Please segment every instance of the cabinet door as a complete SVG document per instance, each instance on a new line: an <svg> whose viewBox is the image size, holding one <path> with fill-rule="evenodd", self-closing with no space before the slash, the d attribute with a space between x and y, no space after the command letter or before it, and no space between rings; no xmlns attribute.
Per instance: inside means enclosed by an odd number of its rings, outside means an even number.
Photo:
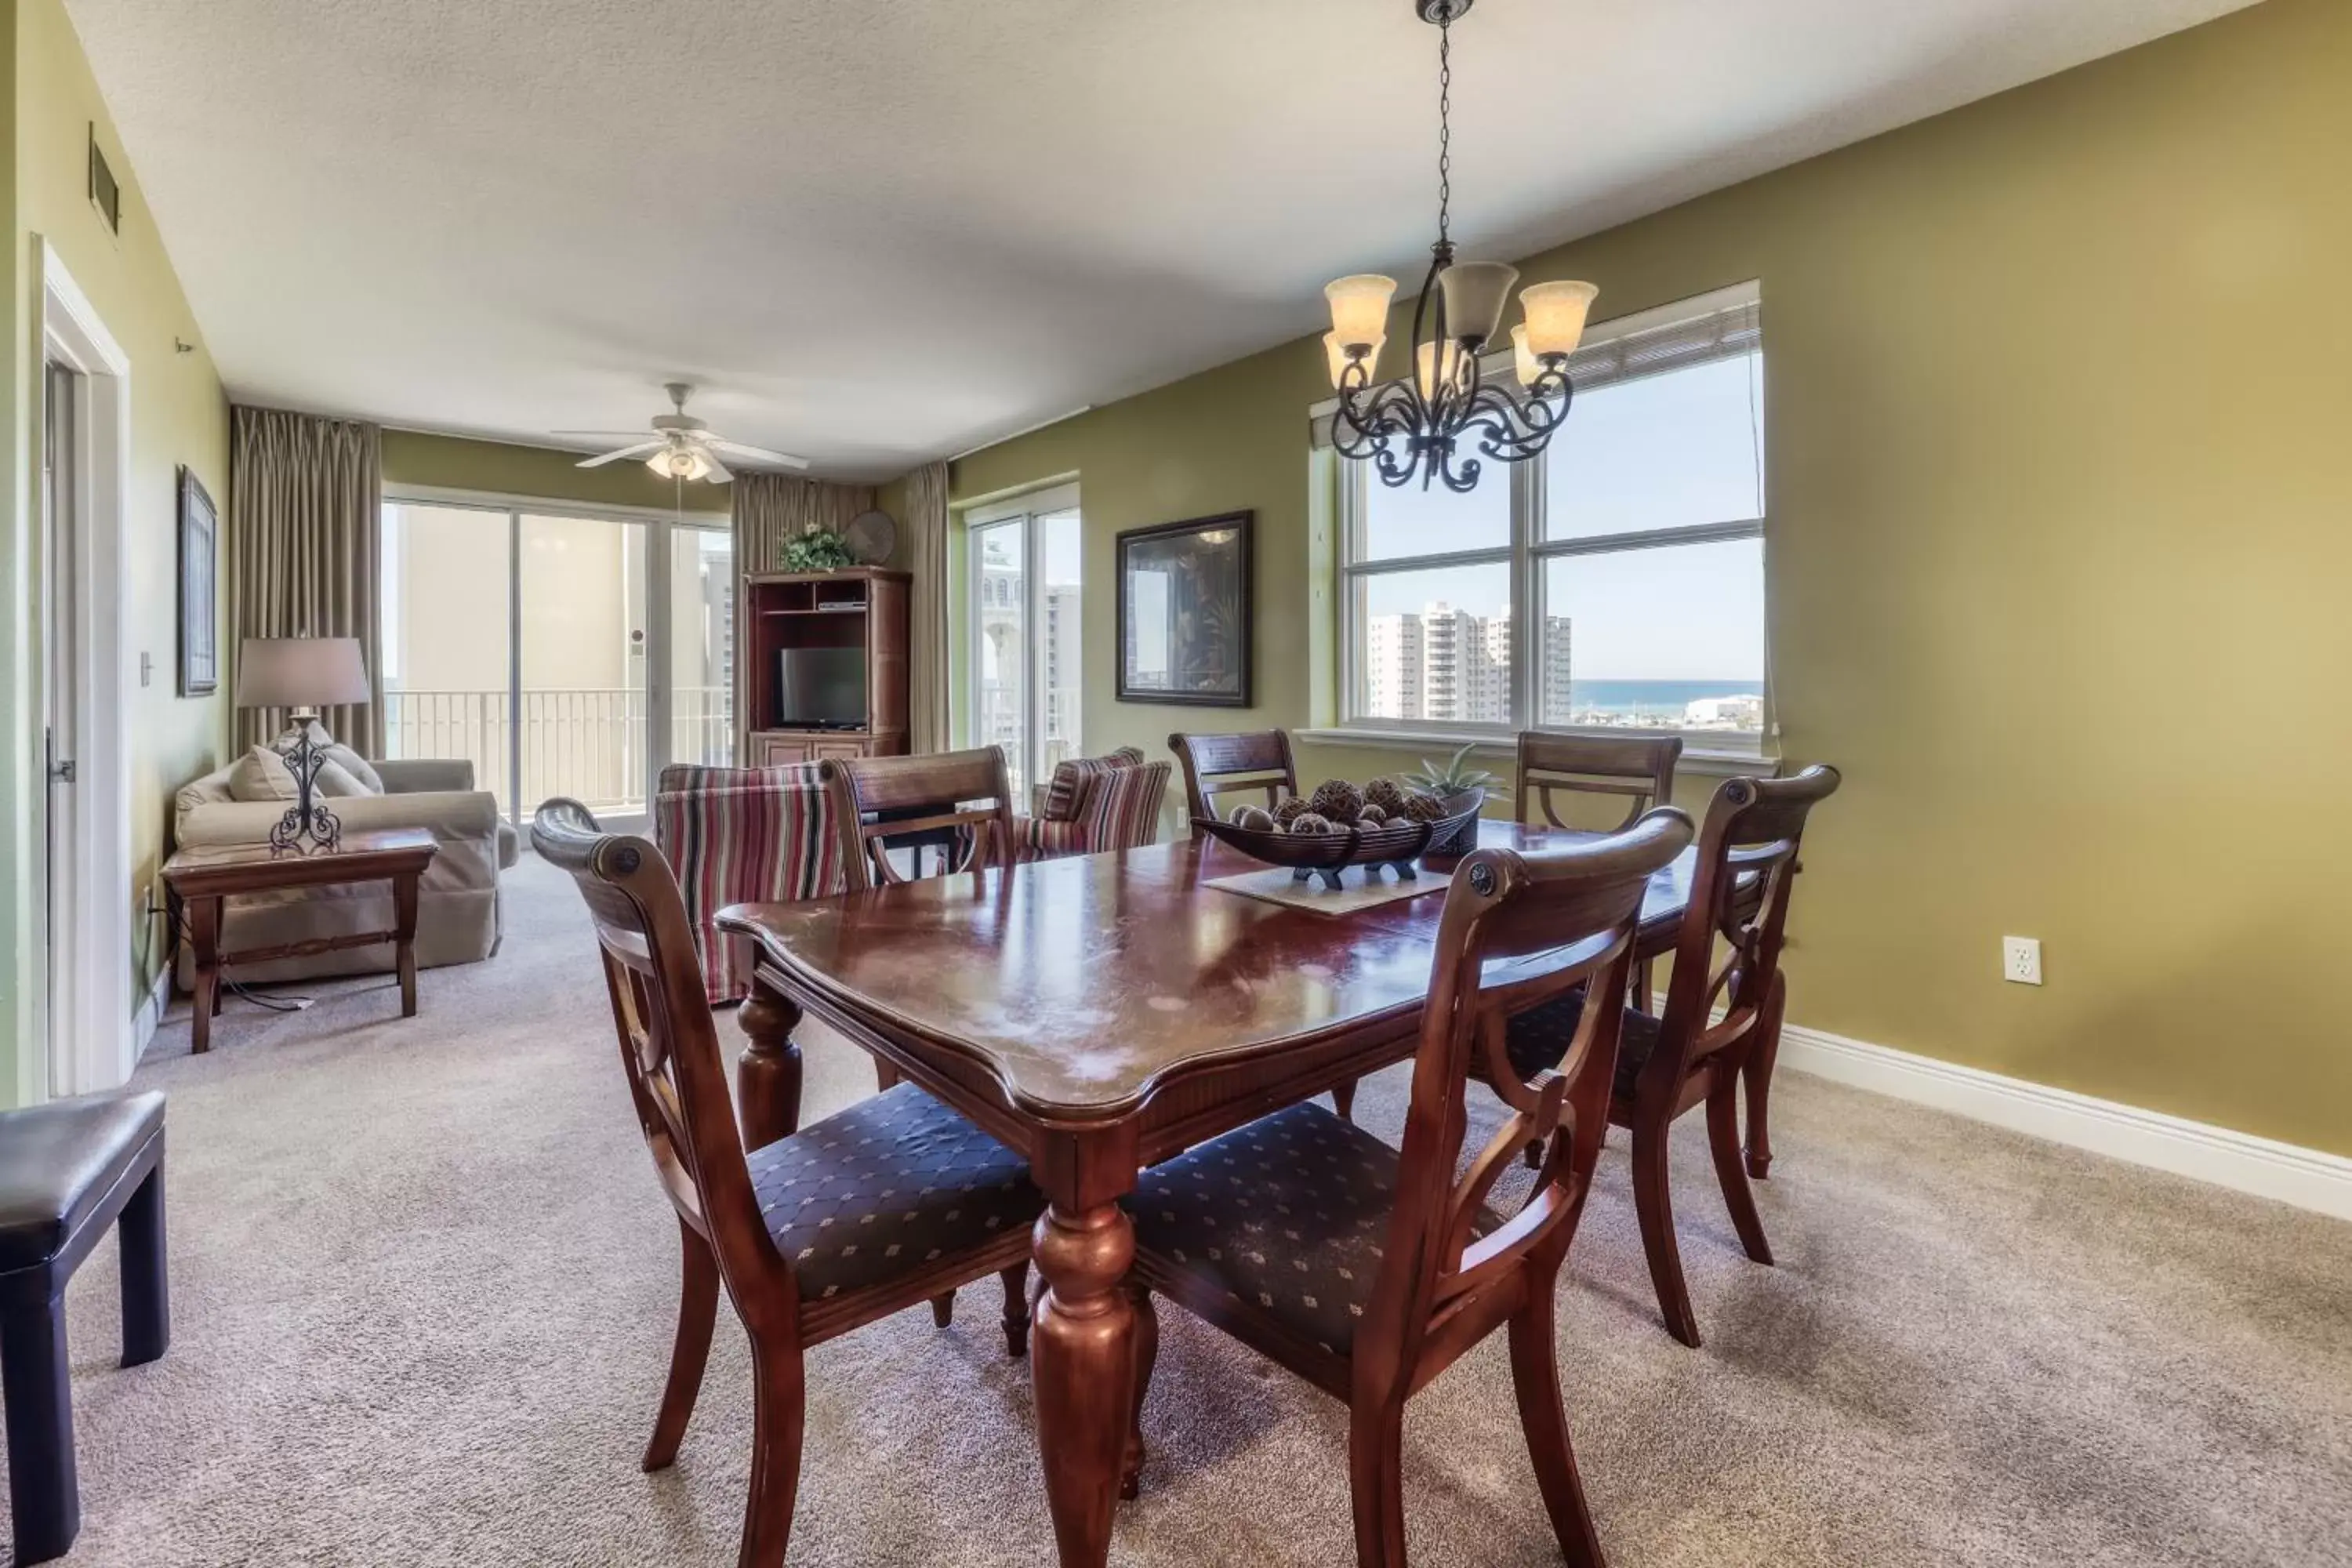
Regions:
<svg viewBox="0 0 2352 1568"><path fill-rule="evenodd" d="M771 737L754 737L754 743L758 750L757 766L773 767L803 763L812 760L812 743L800 738Z"/></svg>

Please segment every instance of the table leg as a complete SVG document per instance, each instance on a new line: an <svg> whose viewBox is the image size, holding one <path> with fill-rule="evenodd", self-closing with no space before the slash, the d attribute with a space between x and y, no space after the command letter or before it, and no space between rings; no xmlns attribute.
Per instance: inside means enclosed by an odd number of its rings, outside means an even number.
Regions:
<svg viewBox="0 0 2352 1568"><path fill-rule="evenodd" d="M216 897L200 897L188 900L186 910L194 963L194 984L192 1051L202 1053L209 1050L211 1020L218 1009L220 986L218 958L222 900Z"/></svg>
<svg viewBox="0 0 2352 1568"><path fill-rule="evenodd" d="M738 1022L749 1039L737 1072L739 1113L745 1149L757 1149L793 1133L798 1126L803 1073L802 1055L792 1033L803 1017L803 1009L756 969L751 993L738 1010Z"/></svg>
<svg viewBox="0 0 2352 1568"><path fill-rule="evenodd" d="M397 967L401 992L403 1016L415 1016L417 1012L417 984L415 943L418 921L419 874L411 872L394 877L394 889Z"/></svg>
<svg viewBox="0 0 2352 1568"><path fill-rule="evenodd" d="M1054 1203L1038 1221L1034 1236L1034 1258L1045 1286L1032 1328L1031 1359L1036 1398L1036 1424L1062 1568L1099 1568L1105 1564L1134 1411L1136 1314L1124 1283L1135 1251L1131 1222L1116 1200L1074 1210Z"/></svg>

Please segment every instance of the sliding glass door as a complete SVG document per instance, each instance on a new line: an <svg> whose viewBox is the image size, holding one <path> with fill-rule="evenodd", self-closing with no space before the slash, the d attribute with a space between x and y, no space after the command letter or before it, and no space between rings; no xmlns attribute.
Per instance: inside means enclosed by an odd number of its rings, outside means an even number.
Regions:
<svg viewBox="0 0 2352 1568"><path fill-rule="evenodd" d="M467 758L505 812L519 822L551 795L578 799L607 821L641 823L658 769L672 761L723 765L732 762L732 548L726 531L665 519L551 508L494 507L416 500L387 502L383 521L384 667L389 756Z"/></svg>
<svg viewBox="0 0 2352 1568"><path fill-rule="evenodd" d="M968 665L971 674L971 743L1003 747L1015 799L1023 800L1062 761L1079 754L1082 687L1081 520L1076 487L1062 487L968 513L967 560L971 598Z"/></svg>

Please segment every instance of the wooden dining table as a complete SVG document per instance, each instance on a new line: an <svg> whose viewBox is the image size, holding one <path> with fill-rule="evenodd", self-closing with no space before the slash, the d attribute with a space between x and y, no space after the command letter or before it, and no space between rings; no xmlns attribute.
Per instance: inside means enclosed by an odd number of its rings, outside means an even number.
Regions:
<svg viewBox="0 0 2352 1568"><path fill-rule="evenodd" d="M1034 1231L1033 1257L1043 1283L1030 1344L1039 1443L1061 1563L1093 1568L1106 1562L1132 1413L1136 1317L1127 1289L1133 1231L1120 1203L1145 1168L1206 1140L1411 1056L1417 1037L1449 869L1442 861L1423 871L1430 892L1340 916L1280 904L1209 885L1212 879L1263 868L1223 844L1195 839L931 879L817 901L730 906L717 920L758 947L753 990L739 1016L750 1043L738 1072L745 1143L755 1148L793 1131L802 1070L793 1032L804 1015L819 1019L1025 1155L1048 1206ZM1642 910L1641 953L1670 952L1688 899L1693 853L1654 876ZM1479 844L1536 852L1598 836L1482 821ZM1541 956L1517 962L1532 980L1552 966Z"/></svg>

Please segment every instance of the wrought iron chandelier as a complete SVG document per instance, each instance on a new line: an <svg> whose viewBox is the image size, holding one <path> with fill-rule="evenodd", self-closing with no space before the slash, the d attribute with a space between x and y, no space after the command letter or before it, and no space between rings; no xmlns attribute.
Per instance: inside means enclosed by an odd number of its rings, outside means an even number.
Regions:
<svg viewBox="0 0 2352 1568"><path fill-rule="evenodd" d="M1457 452L1468 444L1486 458L1514 464L1540 455L1568 412L1572 392L1566 366L1581 336L1596 287L1578 280L1538 283L1519 291L1525 321L1512 329L1518 391L1483 379L1478 355L1495 335L1517 270L1501 262L1456 261L1450 236L1450 26L1470 9L1474 0L1413 0L1419 16L1440 28L1439 80L1438 236L1413 315L1411 374L1384 384L1375 379L1396 280L1382 275L1345 276L1326 286L1334 329L1323 338L1339 401L1332 426L1336 448L1348 458L1370 458L1388 486L1441 481L1454 492L1467 492L1478 483L1481 459Z"/></svg>

